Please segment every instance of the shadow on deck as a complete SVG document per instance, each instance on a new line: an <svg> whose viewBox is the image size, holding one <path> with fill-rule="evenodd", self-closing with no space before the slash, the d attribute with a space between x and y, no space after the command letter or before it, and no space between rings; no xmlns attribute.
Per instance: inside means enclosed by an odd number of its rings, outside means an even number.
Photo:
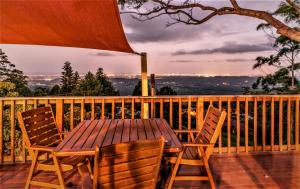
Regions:
<svg viewBox="0 0 300 189"><path fill-rule="evenodd" d="M300 188L300 153L296 152L274 152L270 153L266 152L267 153L259 153L235 155L230 155L226 154L222 155L213 155L210 160L211 169L213 173L217 188L260 188L276 188L285 189ZM26 180L30 164L18 164L16 165L4 165L0 166L0 188L23 188ZM209 188L208 182L190 181L176 181L174 187L175 188ZM80 188L80 177L76 172L69 181L68 188ZM182 174L196 173L198 170L187 167L183 167ZM53 180L53 178L47 174L43 174L41 179Z"/></svg>

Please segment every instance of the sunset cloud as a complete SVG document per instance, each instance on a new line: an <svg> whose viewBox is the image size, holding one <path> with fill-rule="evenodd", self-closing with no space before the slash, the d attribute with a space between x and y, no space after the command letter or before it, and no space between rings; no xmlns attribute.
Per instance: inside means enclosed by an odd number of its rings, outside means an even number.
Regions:
<svg viewBox="0 0 300 189"><path fill-rule="evenodd" d="M239 44L233 41L229 41L224 43L223 46L217 48L209 49L191 50L193 51L180 50L173 53L170 53L175 56L184 55L194 55L213 54L219 53L228 54L245 53L254 52L269 51L273 50L272 46L271 45L266 43L258 44Z"/></svg>

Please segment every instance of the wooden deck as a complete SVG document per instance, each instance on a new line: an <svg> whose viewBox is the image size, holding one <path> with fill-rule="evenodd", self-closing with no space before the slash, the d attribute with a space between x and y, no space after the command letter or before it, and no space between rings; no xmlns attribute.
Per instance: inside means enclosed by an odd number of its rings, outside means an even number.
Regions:
<svg viewBox="0 0 300 189"><path fill-rule="evenodd" d="M273 188L287 189L300 188L300 152L275 152L259 153L235 155L230 155L226 154L222 155L213 155L210 160L210 163L216 184L218 188L240 188ZM0 165L0 188L23 188L30 164L18 164L16 165ZM176 181L174 187L175 188L209 188L209 183L207 182ZM80 188L80 177L76 172L69 181L69 188ZM183 167L182 175L199 170L194 170L188 167ZM52 180L51 176L46 174L39 176L43 179Z"/></svg>

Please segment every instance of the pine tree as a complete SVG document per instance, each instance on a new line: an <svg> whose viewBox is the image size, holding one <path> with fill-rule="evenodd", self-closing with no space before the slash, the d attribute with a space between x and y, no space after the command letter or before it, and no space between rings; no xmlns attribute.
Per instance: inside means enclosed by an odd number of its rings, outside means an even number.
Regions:
<svg viewBox="0 0 300 189"><path fill-rule="evenodd" d="M117 91L109 80L109 79L103 71L103 68L98 68L97 72L96 73L96 79L102 87L102 95L107 96L118 96L119 94L119 92Z"/></svg>
<svg viewBox="0 0 300 189"><path fill-rule="evenodd" d="M14 84L15 88L15 91L21 96L31 96L32 94L30 90L27 85L27 78L21 70L16 69L14 64L9 61L8 58L2 50L0 48L0 77L1 81L6 82L8 82Z"/></svg>
<svg viewBox="0 0 300 189"><path fill-rule="evenodd" d="M10 71L15 67L15 65L11 63L8 59L7 55L1 50L3 49L0 49L0 79L2 80L6 79L7 75L9 75Z"/></svg>
<svg viewBox="0 0 300 189"><path fill-rule="evenodd" d="M73 69L70 62L69 63L68 61L64 63L63 70L61 78L61 94L66 95L71 95L71 93L76 85L74 82L74 74Z"/></svg>

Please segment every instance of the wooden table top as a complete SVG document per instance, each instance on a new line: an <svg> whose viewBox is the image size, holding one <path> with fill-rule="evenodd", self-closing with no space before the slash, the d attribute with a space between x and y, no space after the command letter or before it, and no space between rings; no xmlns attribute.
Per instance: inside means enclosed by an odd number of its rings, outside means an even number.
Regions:
<svg viewBox="0 0 300 189"><path fill-rule="evenodd" d="M75 152L88 151L93 151L96 146L102 147L120 143L140 140L153 139L158 139L162 136L166 139L165 152L179 152L182 150L182 146L179 140L173 131L170 127L166 120L162 119L113 119L115 120L108 119L103 120L86 120L77 125L74 130L67 134L64 140L55 148L55 152L67 155L72 155L70 154L79 155Z"/></svg>

